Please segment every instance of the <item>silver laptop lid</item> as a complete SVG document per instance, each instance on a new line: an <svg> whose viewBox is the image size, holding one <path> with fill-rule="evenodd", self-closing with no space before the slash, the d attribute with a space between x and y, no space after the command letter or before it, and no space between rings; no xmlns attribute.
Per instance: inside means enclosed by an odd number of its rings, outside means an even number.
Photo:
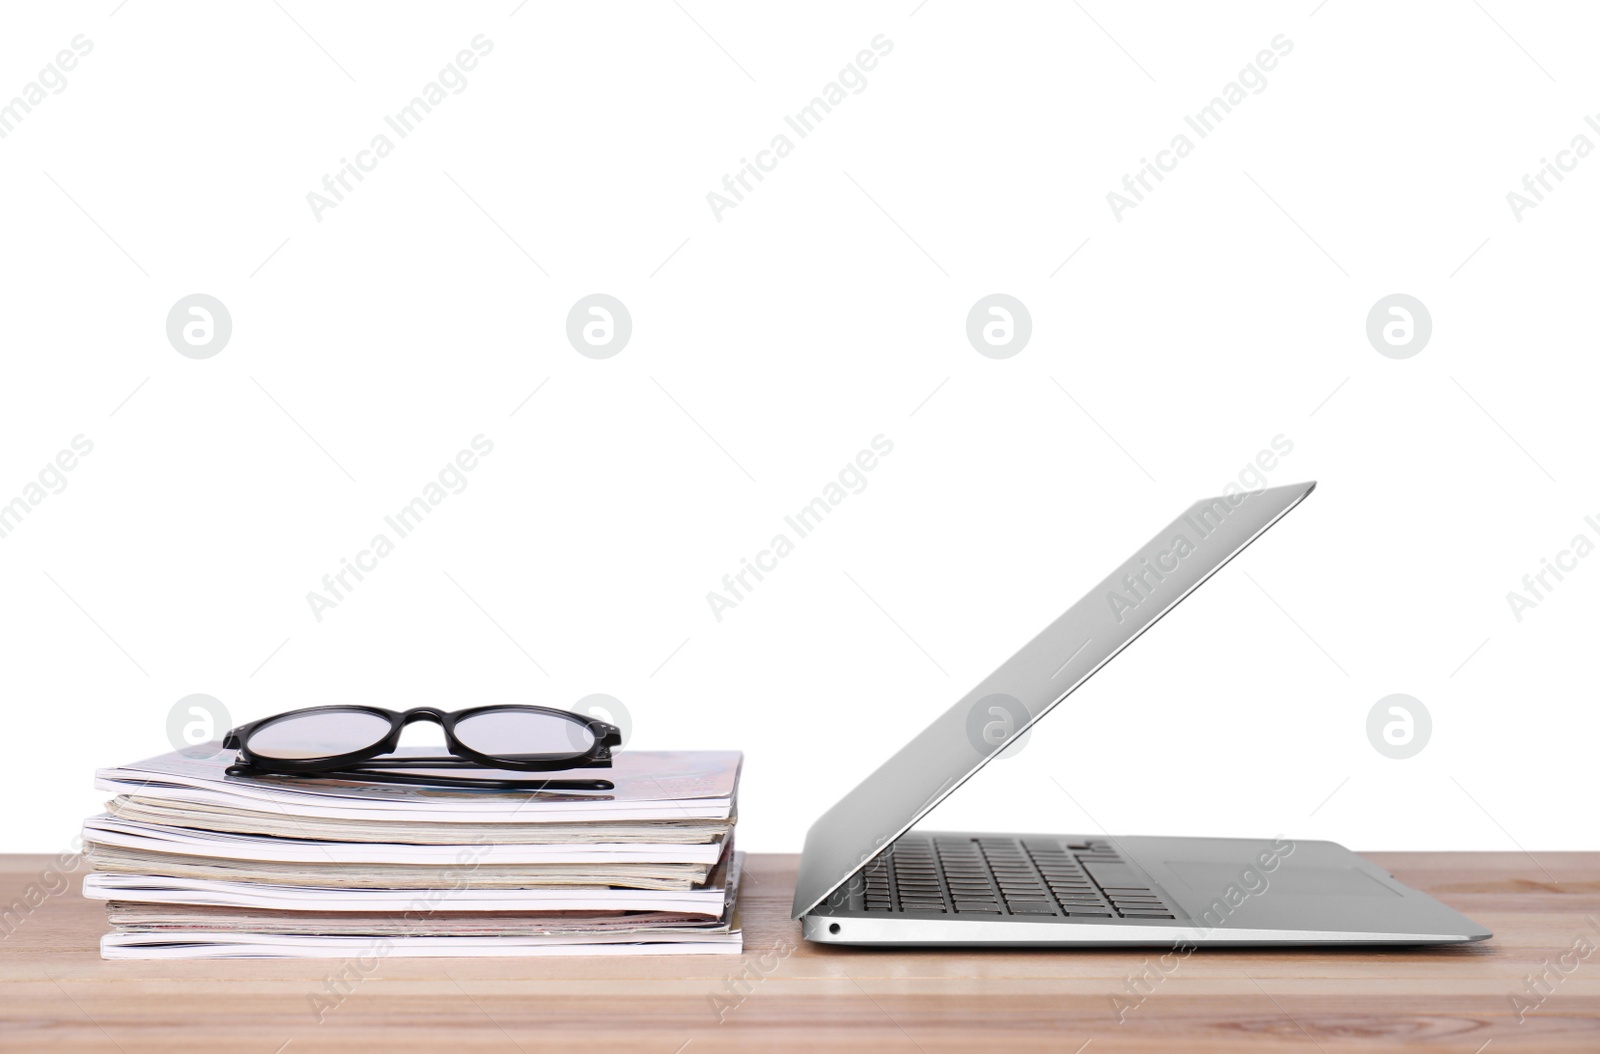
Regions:
<svg viewBox="0 0 1600 1054"><path fill-rule="evenodd" d="M1314 481L1216 497L1197 502L825 813L808 831L792 906L796 919L814 908L968 778L1310 493Z"/></svg>

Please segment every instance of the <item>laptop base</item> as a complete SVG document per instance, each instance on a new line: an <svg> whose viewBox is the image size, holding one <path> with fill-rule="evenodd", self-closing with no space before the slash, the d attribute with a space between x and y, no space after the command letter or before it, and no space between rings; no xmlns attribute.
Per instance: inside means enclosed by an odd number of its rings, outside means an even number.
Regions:
<svg viewBox="0 0 1600 1054"><path fill-rule="evenodd" d="M1465 943L1490 937L1486 930L1336 843L1277 840L921 832L912 830L801 919L803 936L812 941L847 945L1041 947L1146 946L1387 945Z"/></svg>

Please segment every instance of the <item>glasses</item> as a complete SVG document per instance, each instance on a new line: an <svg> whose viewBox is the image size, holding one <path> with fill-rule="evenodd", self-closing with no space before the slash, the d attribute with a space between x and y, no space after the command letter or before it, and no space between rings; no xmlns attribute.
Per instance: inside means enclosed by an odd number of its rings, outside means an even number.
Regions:
<svg viewBox="0 0 1600 1054"><path fill-rule="evenodd" d="M622 744L619 728L582 714L536 706L507 704L485 706L449 712L426 706L400 712L374 707L350 705L319 706L291 711L242 725L226 733L224 748L239 750L238 774L318 775L347 774L396 782L439 782L434 778L396 774L383 776L372 770L461 766L532 772L556 771L580 767L610 767L613 748ZM417 721L434 721L442 727L449 758L381 757L396 751L403 728Z"/></svg>

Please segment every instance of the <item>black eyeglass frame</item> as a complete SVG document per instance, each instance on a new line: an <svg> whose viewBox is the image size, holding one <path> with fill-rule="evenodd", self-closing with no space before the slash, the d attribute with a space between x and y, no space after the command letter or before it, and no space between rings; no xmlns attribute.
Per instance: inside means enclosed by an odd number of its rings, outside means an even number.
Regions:
<svg viewBox="0 0 1600 1054"><path fill-rule="evenodd" d="M241 725L229 731L223 739L224 749L238 749L240 760L258 771L289 775L337 772L395 751L404 727L422 719L435 721L442 727L448 753L485 767L516 771L557 771L579 767L607 767L611 764L612 748L621 746L621 729L603 721L570 711L524 704L496 704L447 712L434 707L417 707L403 712L365 705L339 704L308 707L281 713ZM509 711L532 713L564 720L587 729L595 738L588 750L560 757L519 755L499 757L471 749L457 739L454 729L458 722L477 715ZM358 712L389 720L391 730L371 744L355 751L319 758L289 759L258 755L247 746L253 733L284 720L320 712Z"/></svg>

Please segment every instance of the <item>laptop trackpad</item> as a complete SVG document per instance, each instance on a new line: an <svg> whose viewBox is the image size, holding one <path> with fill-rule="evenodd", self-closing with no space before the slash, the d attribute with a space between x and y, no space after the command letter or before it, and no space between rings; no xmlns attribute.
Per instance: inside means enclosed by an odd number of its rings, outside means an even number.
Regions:
<svg viewBox="0 0 1600 1054"><path fill-rule="evenodd" d="M1211 861L1179 861L1164 861L1166 867L1197 893L1212 891L1218 896L1230 887L1241 886L1246 894L1294 895L1317 896L1398 897L1402 895L1359 868L1315 865L1297 866L1291 861L1269 873L1251 871L1242 877L1239 866Z"/></svg>

